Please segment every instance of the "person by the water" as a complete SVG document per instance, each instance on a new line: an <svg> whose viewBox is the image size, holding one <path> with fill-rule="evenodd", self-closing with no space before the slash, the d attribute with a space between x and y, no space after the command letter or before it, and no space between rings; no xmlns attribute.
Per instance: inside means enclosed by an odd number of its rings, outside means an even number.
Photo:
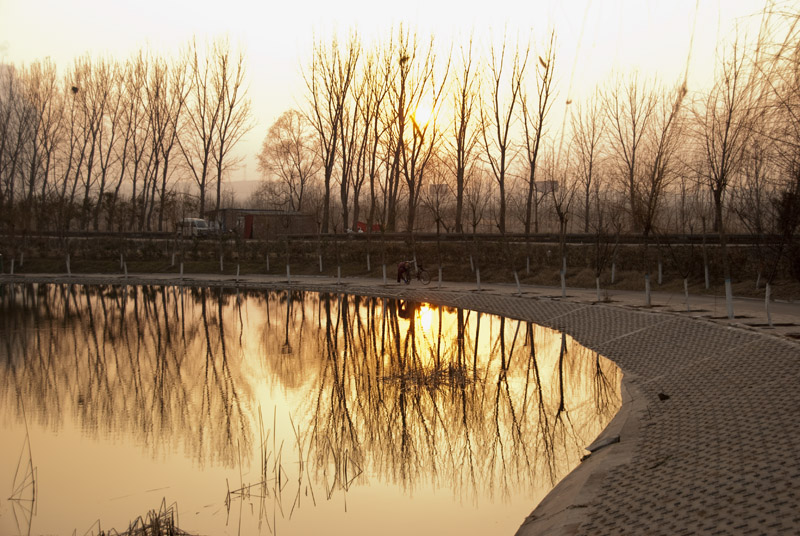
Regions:
<svg viewBox="0 0 800 536"><path fill-rule="evenodd" d="M408 285L410 281L410 276L412 264L412 261L401 261L398 265L397 282L400 283L402 279Z"/></svg>

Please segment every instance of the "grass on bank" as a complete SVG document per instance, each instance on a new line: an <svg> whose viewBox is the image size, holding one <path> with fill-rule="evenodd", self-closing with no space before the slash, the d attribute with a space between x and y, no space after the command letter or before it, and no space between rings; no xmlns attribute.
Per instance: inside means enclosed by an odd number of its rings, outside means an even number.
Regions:
<svg viewBox="0 0 800 536"><path fill-rule="evenodd" d="M287 261L292 275L313 275L382 278L384 262L388 281L395 281L397 262L414 258L426 267L435 286L441 265L443 282L477 282L476 270L480 270L480 282L515 284L514 270L522 285L560 286L561 261L558 244L529 242L507 243L497 239L471 239L443 242L375 239L362 241L333 238L253 240L133 240L113 238L61 241L44 237L25 237L15 240L0 236L0 273L68 273L133 274L139 273L172 274L191 274L257 275L285 276ZM599 259L602 266L600 277L601 291L628 290L645 292L644 272L650 270L651 290L683 293L683 274L688 274L689 293L716 295L724 294L721 251L716 246L651 244L647 250L636 244L596 244L587 238L588 242L569 244L565 253L567 258L566 287L595 289L595 269ZM767 273L774 267L775 250L753 244L729 247L734 295L741 297L763 298ZM780 260L771 288L773 300L800 300L800 250L789 248ZM659 285L658 270L659 260L663 277ZM709 289L705 284L706 268L709 275ZM614 263L614 283L610 282Z"/></svg>

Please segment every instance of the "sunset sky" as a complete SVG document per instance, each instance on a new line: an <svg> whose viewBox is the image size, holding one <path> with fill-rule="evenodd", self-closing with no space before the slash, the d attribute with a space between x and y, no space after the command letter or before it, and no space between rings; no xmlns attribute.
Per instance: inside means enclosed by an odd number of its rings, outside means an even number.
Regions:
<svg viewBox="0 0 800 536"><path fill-rule="evenodd" d="M560 99L579 98L615 72L639 71L657 75L669 85L683 79L689 57L689 91L700 89L711 80L717 42L730 41L737 23L755 38L765 0L494 0L490 1L414 0L387 3L371 0L253 1L231 0L224 2L173 0L141 0L134 2L114 0L0 0L0 61L19 65L50 56L63 72L77 55L128 57L134 51L145 46L170 56L195 35L200 39L224 35L245 49L256 126L240 146L247 165L234 174L234 180L259 178L254 157L267 129L282 111L305 102L300 67L308 63L313 36L344 35L356 27L366 45L384 38L401 23L409 25L422 36L433 34L439 46L446 49L466 42L471 33L480 46L501 38L504 32L513 39L531 34L534 45L544 42L551 29L555 30L558 42L556 75Z"/></svg>

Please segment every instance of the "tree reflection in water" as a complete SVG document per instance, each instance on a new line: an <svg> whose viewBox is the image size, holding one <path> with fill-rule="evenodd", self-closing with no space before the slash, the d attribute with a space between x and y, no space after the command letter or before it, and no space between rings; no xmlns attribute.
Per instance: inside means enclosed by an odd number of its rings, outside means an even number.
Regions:
<svg viewBox="0 0 800 536"><path fill-rule="evenodd" d="M456 500L479 504L486 498L531 497L530 507L572 467L619 406L619 370L605 359L573 342L565 335L528 323L454 308L341 294L217 290L186 288L49 285L7 285L0 291L0 327L4 343L0 353L0 398L5 419L21 422L23 411L41 428L57 429L74 420L87 438L124 437L155 458L181 451L199 468L223 466L231 471L226 499L227 516L238 515L243 503L271 532L309 506L340 496L345 502L351 489L389 483L409 496L421 489L449 489ZM225 491L211 482L203 500L207 502Z"/></svg>

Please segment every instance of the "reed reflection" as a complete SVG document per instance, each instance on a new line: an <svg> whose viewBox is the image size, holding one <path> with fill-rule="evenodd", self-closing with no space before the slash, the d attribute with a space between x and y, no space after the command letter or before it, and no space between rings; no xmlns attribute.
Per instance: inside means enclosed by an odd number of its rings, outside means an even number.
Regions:
<svg viewBox="0 0 800 536"><path fill-rule="evenodd" d="M3 413L20 421L24 410L38 425L56 429L74 420L87 437L122 436L154 457L181 451L199 467L261 468L249 481L229 482L226 502L229 508L238 501L259 501L257 513L273 530L280 518L297 516L301 505L313 505L356 487L387 483L412 494L421 487L450 490L456 498L481 503L481 498L525 495L537 500L572 467L619 407L619 371L613 364L561 334L532 324L454 308L341 294L218 290L182 288L49 285L9 285L0 292L0 326L4 343L0 355L0 397ZM206 496L217 499L221 493L217 482Z"/></svg>

